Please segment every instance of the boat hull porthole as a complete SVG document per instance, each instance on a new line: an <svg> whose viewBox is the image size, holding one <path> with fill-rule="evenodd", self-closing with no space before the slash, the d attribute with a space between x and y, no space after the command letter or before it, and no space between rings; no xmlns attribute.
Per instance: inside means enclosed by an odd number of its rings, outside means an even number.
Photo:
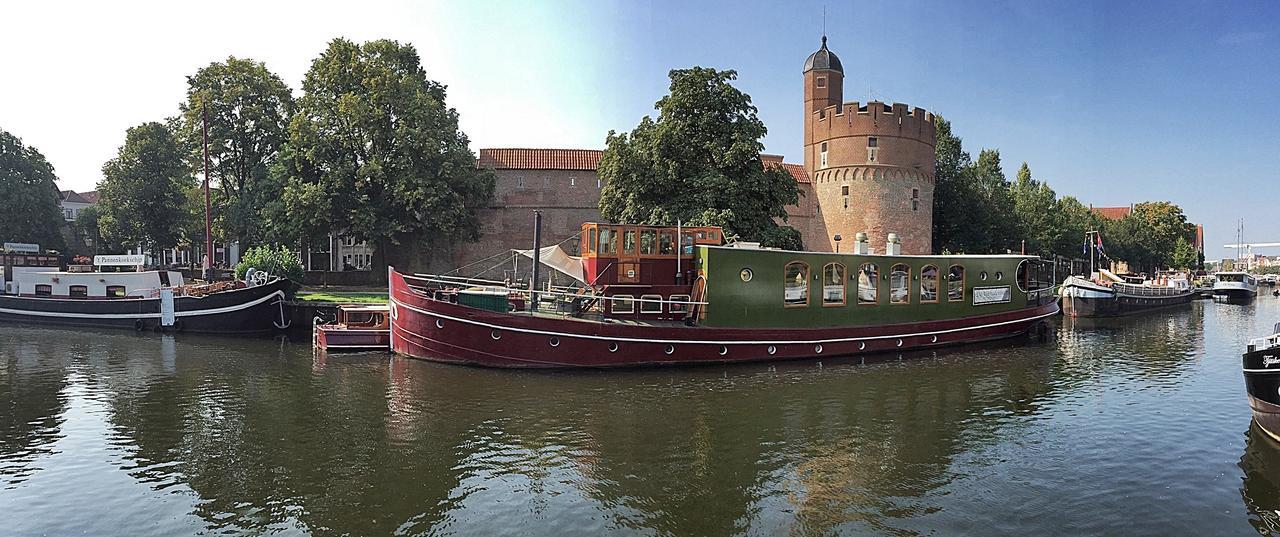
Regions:
<svg viewBox="0 0 1280 537"><path fill-rule="evenodd" d="M815 353L820 354L823 352L823 347L821 344L817 344L814 349Z"/></svg>
<svg viewBox="0 0 1280 537"><path fill-rule="evenodd" d="M549 339L549 343L551 347L558 347L560 343L560 340L556 337L552 337Z"/></svg>
<svg viewBox="0 0 1280 537"><path fill-rule="evenodd" d="M896 344L899 348L900 347L903 345L903 341L900 339L899 338L896 342Z"/></svg>
<svg viewBox="0 0 1280 537"><path fill-rule="evenodd" d="M938 339L939 338L935 335L934 334L931 338L931 342L933 343L937 343Z"/></svg>
<svg viewBox="0 0 1280 537"><path fill-rule="evenodd" d="M721 346L719 352L720 355L723 356L727 354L728 350L726 346Z"/></svg>
<svg viewBox="0 0 1280 537"><path fill-rule="evenodd" d="M673 354L675 349L673 345L669 345L665 348L664 352L669 355Z"/></svg>
<svg viewBox="0 0 1280 537"><path fill-rule="evenodd" d="M491 333L491 337L493 340L497 340L501 339L501 333L497 330L492 330Z"/></svg>
<svg viewBox="0 0 1280 537"><path fill-rule="evenodd" d="M617 351L619 347L617 343L612 341L609 345L609 352L615 352Z"/></svg>
<svg viewBox="0 0 1280 537"><path fill-rule="evenodd" d="M439 319L437 319L435 323L436 327L439 329L443 329L444 325L443 320Z"/></svg>
<svg viewBox="0 0 1280 537"><path fill-rule="evenodd" d="M859 345L859 350L865 350L866 346L866 343L864 342L860 342Z"/></svg>
<svg viewBox="0 0 1280 537"><path fill-rule="evenodd" d="M769 346L767 349L768 354L772 355L776 353L777 350L775 346Z"/></svg>

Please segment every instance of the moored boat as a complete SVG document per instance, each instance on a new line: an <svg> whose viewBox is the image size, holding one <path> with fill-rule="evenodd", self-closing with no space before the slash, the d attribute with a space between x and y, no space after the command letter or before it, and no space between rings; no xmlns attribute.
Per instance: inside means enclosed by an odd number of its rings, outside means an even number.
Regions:
<svg viewBox="0 0 1280 537"><path fill-rule="evenodd" d="M1100 269L1098 279L1089 279L1077 276L1068 277L1061 286L1064 312L1074 317L1101 317L1123 315L1190 303L1197 293L1185 278L1173 275L1150 279L1139 277L1122 277Z"/></svg>
<svg viewBox="0 0 1280 537"><path fill-rule="evenodd" d="M286 294L290 283L287 279L270 277L262 271L248 281L230 281L194 284L184 282L181 272L164 270L107 272L87 270L63 271L56 265L31 266L28 262L17 265L10 261L5 268L4 294L0 294L0 321L144 330L154 329L189 332L242 334L263 333L286 328L290 322L285 310ZM143 262L142 256L97 256L94 266L135 267Z"/></svg>
<svg viewBox="0 0 1280 537"><path fill-rule="evenodd" d="M389 305L340 305L334 323L313 324L313 345L321 350L340 352L349 351L386 350L390 349L390 334Z"/></svg>
<svg viewBox="0 0 1280 537"><path fill-rule="evenodd" d="M1248 397L1254 420L1272 438L1280 442L1280 323L1277 323L1271 336L1253 339L1249 342L1247 350L1242 359L1242 366Z"/></svg>
<svg viewBox="0 0 1280 537"><path fill-rule="evenodd" d="M1216 279L1213 289L1214 297L1231 301L1246 302L1252 300L1256 297L1258 290L1258 282L1254 276L1246 272L1219 272L1214 275Z"/></svg>
<svg viewBox="0 0 1280 537"><path fill-rule="evenodd" d="M1044 329L1045 319L1059 313L1052 286L1041 278L1039 258L1018 255L902 256L892 234L884 255L872 255L861 233L852 253L803 252L721 245L719 228L684 229L587 223L582 226L580 258L549 250L540 256L555 258L558 271L575 279L577 285L534 292L496 282L461 281L439 276L403 274L389 269L392 350L412 357L465 364L504 367L607 367L755 361L862 355L878 352L901 351L1004 338ZM527 309L515 299L531 296Z"/></svg>

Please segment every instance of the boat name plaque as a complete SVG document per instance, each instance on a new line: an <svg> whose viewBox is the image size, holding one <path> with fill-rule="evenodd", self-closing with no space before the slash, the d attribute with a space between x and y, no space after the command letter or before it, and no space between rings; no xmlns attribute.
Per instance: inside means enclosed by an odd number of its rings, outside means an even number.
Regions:
<svg viewBox="0 0 1280 537"><path fill-rule="evenodd" d="M5 250L16 253L39 253L40 249L38 244L4 242L3 246Z"/></svg>
<svg viewBox="0 0 1280 537"><path fill-rule="evenodd" d="M145 256L141 255L98 255L94 257L93 264L99 266L136 266L145 264Z"/></svg>
<svg viewBox="0 0 1280 537"><path fill-rule="evenodd" d="M1011 288L1008 286L1001 286L997 287L979 287L973 289L972 298L972 305L978 305L1006 303L1011 302Z"/></svg>

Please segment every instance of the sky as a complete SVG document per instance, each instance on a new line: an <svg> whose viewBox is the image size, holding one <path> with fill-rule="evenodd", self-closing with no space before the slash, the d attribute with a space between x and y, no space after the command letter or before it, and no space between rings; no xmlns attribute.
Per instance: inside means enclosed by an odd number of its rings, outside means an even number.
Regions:
<svg viewBox="0 0 1280 537"><path fill-rule="evenodd" d="M944 115L975 158L980 148L998 148L1010 179L1023 161L1058 192L1099 207L1165 199L1181 205L1191 221L1206 225L1207 258L1232 257L1237 221L1244 219L1246 242L1280 242L1280 220L1276 214L1280 176L1280 3L1227 1L1155 2L961 2L927 1L681 2L677 1L251 2L17 2L6 4L0 44L0 127L40 150L54 166L62 188L92 191L130 126L175 116L186 91L186 76L230 55L263 61L299 94L304 73L330 40L339 36L358 41L387 38L415 44L428 77L448 85L448 105L457 109L473 150L485 147L602 148L607 132L631 130L667 90L667 71L697 65L738 71L738 87L750 94L767 128L766 151L801 163L802 63L818 46L824 28L845 69L845 101L902 102Z"/></svg>

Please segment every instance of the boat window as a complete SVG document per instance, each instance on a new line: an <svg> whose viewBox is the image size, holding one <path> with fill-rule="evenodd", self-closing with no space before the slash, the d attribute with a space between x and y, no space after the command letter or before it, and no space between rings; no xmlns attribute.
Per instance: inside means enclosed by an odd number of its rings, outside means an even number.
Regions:
<svg viewBox="0 0 1280 537"><path fill-rule="evenodd" d="M1003 272L998 270L995 274L995 279L998 281L1002 281L1004 276Z"/></svg>
<svg viewBox="0 0 1280 537"><path fill-rule="evenodd" d="M846 290L847 282L845 265L838 263L829 263L824 266L822 282L823 282L823 306L843 306L846 302Z"/></svg>
<svg viewBox="0 0 1280 537"><path fill-rule="evenodd" d="M906 304L910 303L909 286L911 271L910 266L903 264L896 264L891 268L890 277L890 292L889 301L893 304Z"/></svg>
<svg viewBox="0 0 1280 537"><path fill-rule="evenodd" d="M609 228L601 229L601 253L616 256L618 252L619 231Z"/></svg>
<svg viewBox="0 0 1280 537"><path fill-rule="evenodd" d="M47 284L39 284L35 286L35 296L51 296L52 292L52 286Z"/></svg>
<svg viewBox="0 0 1280 537"><path fill-rule="evenodd" d="M960 302L964 301L965 270L963 266L959 265L952 265L949 270L948 279L948 302Z"/></svg>
<svg viewBox="0 0 1280 537"><path fill-rule="evenodd" d="M659 255L672 255L674 252L674 233L670 231L662 231L659 236Z"/></svg>
<svg viewBox="0 0 1280 537"><path fill-rule="evenodd" d="M921 269L920 286L920 301L923 303L935 303L939 301L938 292L938 270L936 266L932 265L926 265Z"/></svg>
<svg viewBox="0 0 1280 537"><path fill-rule="evenodd" d="M688 308L688 304L685 304L690 301L690 295L671 295L669 299L671 301L669 307L671 313L684 313Z"/></svg>
<svg viewBox="0 0 1280 537"><path fill-rule="evenodd" d="M1029 280L1030 276L1030 271L1028 270L1029 264L1029 260L1022 260L1018 266L1015 279L1020 290L1025 293L1031 288Z"/></svg>
<svg viewBox="0 0 1280 537"><path fill-rule="evenodd" d="M785 267L784 303L788 307L803 307L808 305L808 279L809 269L807 263L796 261L788 263Z"/></svg>
<svg viewBox="0 0 1280 537"><path fill-rule="evenodd" d="M657 253L657 234L656 230L644 230L640 232L640 253L646 255L652 255Z"/></svg>
<svg viewBox="0 0 1280 537"><path fill-rule="evenodd" d="M109 297L121 298L125 297L126 293L125 286L106 286L106 296Z"/></svg>
<svg viewBox="0 0 1280 537"><path fill-rule="evenodd" d="M74 297L88 297L87 286L83 285L70 285L69 288L69 296Z"/></svg>
<svg viewBox="0 0 1280 537"><path fill-rule="evenodd" d="M623 252L627 254L636 254L637 242L637 230L630 230L623 231Z"/></svg>
<svg viewBox="0 0 1280 537"><path fill-rule="evenodd" d="M594 251L596 229L593 227L582 231L583 232L581 252L584 254L588 254Z"/></svg>
<svg viewBox="0 0 1280 537"><path fill-rule="evenodd" d="M641 313L662 313L662 295L641 295L640 309Z"/></svg>
<svg viewBox="0 0 1280 537"><path fill-rule="evenodd" d="M988 274L986 271L982 271L979 275L979 279L985 282L988 278Z"/></svg>
<svg viewBox="0 0 1280 537"><path fill-rule="evenodd" d="M874 304L878 302L878 269L877 265L868 263L863 265L860 269L858 279L858 302L864 304Z"/></svg>
<svg viewBox="0 0 1280 537"><path fill-rule="evenodd" d="M631 295L614 295L610 301L611 303L611 312L616 314L619 313L634 313L634 297Z"/></svg>

